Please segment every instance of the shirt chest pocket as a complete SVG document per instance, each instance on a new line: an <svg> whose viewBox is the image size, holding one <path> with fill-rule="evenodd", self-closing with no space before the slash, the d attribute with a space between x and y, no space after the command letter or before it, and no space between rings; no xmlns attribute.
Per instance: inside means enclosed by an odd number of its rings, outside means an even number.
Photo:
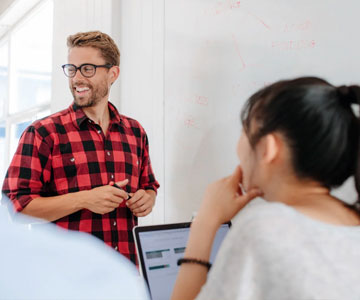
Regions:
<svg viewBox="0 0 360 300"><path fill-rule="evenodd" d="M126 173L135 177L139 177L140 175L141 162L138 156L137 155L132 153L128 159L128 167L126 171Z"/></svg>
<svg viewBox="0 0 360 300"><path fill-rule="evenodd" d="M78 188L78 178L85 174L89 174L86 153L67 153L53 157L53 181L55 188L58 193L67 192Z"/></svg>

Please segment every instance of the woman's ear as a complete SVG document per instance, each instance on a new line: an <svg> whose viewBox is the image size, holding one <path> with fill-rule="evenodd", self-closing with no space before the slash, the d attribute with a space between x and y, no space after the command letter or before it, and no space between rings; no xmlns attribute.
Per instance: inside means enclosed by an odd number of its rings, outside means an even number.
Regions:
<svg viewBox="0 0 360 300"><path fill-rule="evenodd" d="M262 161L267 164L269 164L273 162L279 157L281 146L281 142L278 136L274 134L269 134L264 137L263 137L261 142L259 143L261 148L260 150L261 156Z"/></svg>

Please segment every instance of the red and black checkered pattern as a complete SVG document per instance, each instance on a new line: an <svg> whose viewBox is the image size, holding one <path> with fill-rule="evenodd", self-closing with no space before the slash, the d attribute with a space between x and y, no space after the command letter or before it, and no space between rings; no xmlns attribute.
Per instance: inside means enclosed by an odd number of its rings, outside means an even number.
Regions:
<svg viewBox="0 0 360 300"><path fill-rule="evenodd" d="M17 211L21 211L31 200L39 197L54 196L90 189L107 184L111 181L121 181L125 179L130 179L125 191L133 193L139 189L151 189L156 191L159 185L154 176L151 166L149 155L147 135L142 127L137 121L119 114L115 107L109 103L110 123L106 137L102 131L101 127L88 118L81 109L74 104L67 109L35 122L26 129L20 140L19 145L8 170L2 190L12 201ZM137 219L123 202L118 209L103 215L84 209L55 221L57 225L69 229L91 233L135 262L136 258L135 249L132 234L132 229L137 223Z"/></svg>

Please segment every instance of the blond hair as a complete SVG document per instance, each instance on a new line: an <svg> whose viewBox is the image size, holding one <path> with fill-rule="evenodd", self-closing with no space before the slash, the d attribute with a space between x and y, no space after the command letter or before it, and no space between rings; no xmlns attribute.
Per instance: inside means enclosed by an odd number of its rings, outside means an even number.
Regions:
<svg viewBox="0 0 360 300"><path fill-rule="evenodd" d="M105 60L106 63L112 65L119 66L120 62L120 53L118 48L113 39L108 35L99 31L91 31L87 32L80 32L73 35L68 36L67 41L67 45L69 49L76 47L92 47L96 49L100 50L101 55Z"/></svg>

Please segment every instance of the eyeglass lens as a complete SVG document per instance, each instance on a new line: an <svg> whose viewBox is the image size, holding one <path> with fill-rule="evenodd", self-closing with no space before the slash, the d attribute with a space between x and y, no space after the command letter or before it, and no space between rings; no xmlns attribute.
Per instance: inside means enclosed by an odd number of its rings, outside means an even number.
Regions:
<svg viewBox="0 0 360 300"><path fill-rule="evenodd" d="M90 65L83 65L80 67L80 71L83 76L86 77L90 77L94 75L96 70L95 66L88 64ZM71 65L66 65L64 68L65 74L69 77L74 77L76 73L77 69L75 66Z"/></svg>

